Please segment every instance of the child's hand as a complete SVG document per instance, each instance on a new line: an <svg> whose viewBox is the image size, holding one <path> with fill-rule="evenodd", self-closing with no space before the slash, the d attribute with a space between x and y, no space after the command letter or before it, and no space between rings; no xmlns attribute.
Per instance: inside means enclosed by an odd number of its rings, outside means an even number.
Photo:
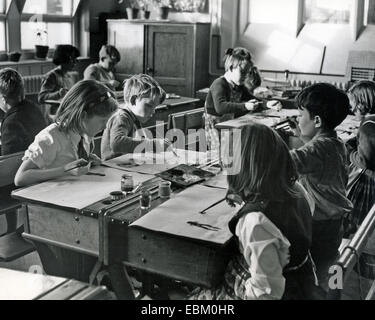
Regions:
<svg viewBox="0 0 375 320"><path fill-rule="evenodd" d="M292 132L295 137L301 137L301 131L296 117L291 117L289 118L288 118Z"/></svg>
<svg viewBox="0 0 375 320"><path fill-rule="evenodd" d="M67 91L65 88L61 88L59 91L60 98L62 98L66 95Z"/></svg>
<svg viewBox="0 0 375 320"><path fill-rule="evenodd" d="M92 166L97 166L101 165L102 161L96 154L90 154L89 156L89 160Z"/></svg>
<svg viewBox="0 0 375 320"><path fill-rule="evenodd" d="M90 167L90 163L83 159L79 159L77 160L72 162L64 166L64 172L65 172L70 175L77 176L83 175L89 172Z"/></svg>
<svg viewBox="0 0 375 320"><path fill-rule="evenodd" d="M259 101L255 99L253 99L245 103L245 106L248 111L255 111L261 109L263 105L263 102Z"/></svg>
<svg viewBox="0 0 375 320"><path fill-rule="evenodd" d="M111 87L115 89L119 87L120 83L119 81L115 80L111 80L108 82Z"/></svg>
<svg viewBox="0 0 375 320"><path fill-rule="evenodd" d="M279 111L282 109L282 103L281 105L280 101L276 100L272 100L267 102L267 108L274 110Z"/></svg>

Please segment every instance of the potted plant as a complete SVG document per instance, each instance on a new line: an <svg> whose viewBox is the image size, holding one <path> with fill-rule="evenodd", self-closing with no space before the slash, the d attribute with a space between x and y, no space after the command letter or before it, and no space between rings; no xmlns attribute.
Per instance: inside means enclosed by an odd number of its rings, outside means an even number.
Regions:
<svg viewBox="0 0 375 320"><path fill-rule="evenodd" d="M40 59L46 59L48 53L49 47L47 44L48 44L48 34L46 30L37 29L37 31L36 35L37 39L35 47L35 58Z"/></svg>
<svg viewBox="0 0 375 320"><path fill-rule="evenodd" d="M138 0L129 0L128 3L129 7L126 8L127 16L129 20L132 19L138 19L139 9L139 7Z"/></svg>
<svg viewBox="0 0 375 320"><path fill-rule="evenodd" d="M10 52L9 55L9 60L13 62L18 62L20 60L21 54L21 53L17 51L12 51L14 52Z"/></svg>
<svg viewBox="0 0 375 320"><path fill-rule="evenodd" d="M155 1L157 5L160 9L160 18L163 20L167 20L168 18L169 12L171 7L171 1L169 0L155 0Z"/></svg>
<svg viewBox="0 0 375 320"><path fill-rule="evenodd" d="M146 19L146 20L150 18L151 12L152 0L140 0L140 7L143 11L144 15L144 19Z"/></svg>

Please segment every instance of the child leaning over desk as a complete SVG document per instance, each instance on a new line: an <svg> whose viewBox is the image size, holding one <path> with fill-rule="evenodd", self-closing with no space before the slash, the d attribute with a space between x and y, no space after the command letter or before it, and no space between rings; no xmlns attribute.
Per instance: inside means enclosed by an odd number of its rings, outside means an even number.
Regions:
<svg viewBox="0 0 375 320"><path fill-rule="evenodd" d="M89 170L90 162L97 163L101 160L90 153L91 140L95 135L103 130L108 119L117 109L117 102L108 87L94 80L84 80L76 84L65 96L57 112L56 121L38 134L26 152L21 165L15 177L15 184L19 186L25 186L51 179L72 175L78 176L86 174ZM35 243L45 271L48 275L61 276L87 282L89 281L89 275L93 268L97 259L93 257L56 246L43 243L36 241ZM124 285L125 295L131 297L132 293L129 284L125 280ZM84 164L85 166L77 168L78 164Z"/></svg>
<svg viewBox="0 0 375 320"><path fill-rule="evenodd" d="M313 216L312 256L316 264L321 287L326 290L329 268L337 257L343 234L343 216L352 210L352 205L346 194L346 186L348 179L348 175L346 163L347 153L344 143L338 137L335 129L345 119L349 112L349 100L344 92L329 84L319 83L306 88L300 92L296 98L296 102L300 111L300 115L296 132L304 144L301 148L290 151L300 177L300 182L315 201L315 210Z"/></svg>
<svg viewBox="0 0 375 320"><path fill-rule="evenodd" d="M108 160L119 156L125 154L133 153L138 146L142 145L148 150L155 150L157 144L163 150L167 148L171 143L165 139L153 139L147 136L143 131L142 124L147 122L151 118L155 112L155 108L165 100L166 93L154 79L148 75L144 74L140 74L132 77L125 82L124 89L124 98L125 104L121 106L117 112L110 118L103 134L101 145L101 155L104 160Z"/></svg>
<svg viewBox="0 0 375 320"><path fill-rule="evenodd" d="M92 144L92 140L95 135L103 130L108 119L117 109L117 102L114 97L112 92L104 85L94 80L86 80L78 83L70 90L64 98L57 112L56 122L50 125L39 133L35 138L34 142L29 146L24 155L23 162L18 171L15 178L15 184L18 186L25 186L36 183L69 175L81 175L85 174L89 171L90 163L94 164L101 161L98 157L90 153L90 148ZM86 164L83 166L76 168L79 164Z"/></svg>
<svg viewBox="0 0 375 320"><path fill-rule="evenodd" d="M233 195L242 202L240 210L234 216L229 223L229 228L235 237L238 251L229 262L221 285L213 289L195 289L190 296L191 299L208 300L264 300L287 299L311 299L314 285L314 276L313 267L309 252L311 237L313 203L302 186L297 181L297 172L289 153L288 147L274 130L262 124L254 123L242 128L241 137L234 145L234 166L239 165L239 173L228 176L228 197Z"/></svg>

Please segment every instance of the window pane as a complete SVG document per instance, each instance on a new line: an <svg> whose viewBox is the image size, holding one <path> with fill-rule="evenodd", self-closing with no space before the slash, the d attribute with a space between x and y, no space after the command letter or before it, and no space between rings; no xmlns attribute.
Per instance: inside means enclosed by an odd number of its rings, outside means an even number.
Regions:
<svg viewBox="0 0 375 320"><path fill-rule="evenodd" d="M288 24L288 21L293 21L293 17L290 15L293 15L295 10L295 2L292 0L282 0L284 1L276 0L250 0L249 10L250 20L251 23L260 23L285 25Z"/></svg>
<svg viewBox="0 0 375 320"><path fill-rule="evenodd" d="M4 0L0 0L0 13L5 13L6 3L6 1Z"/></svg>
<svg viewBox="0 0 375 320"><path fill-rule="evenodd" d="M5 39L6 39L5 34L5 23L4 21L0 21L0 51L5 51L6 47L5 44L6 46Z"/></svg>
<svg viewBox="0 0 375 320"><path fill-rule="evenodd" d="M305 0L305 22L310 23L332 23L337 24L342 23L346 24L349 23L350 17L350 9L352 4L352 0Z"/></svg>
<svg viewBox="0 0 375 320"><path fill-rule="evenodd" d="M41 14L62 15L67 15L72 16L72 0L26 0L24 8L22 13L35 14Z"/></svg>
<svg viewBox="0 0 375 320"><path fill-rule="evenodd" d="M375 24L375 0L366 0L365 9L365 25L370 24Z"/></svg>
<svg viewBox="0 0 375 320"><path fill-rule="evenodd" d="M49 23L21 22L21 45L22 49L33 49L36 44L48 45L50 48L54 48L56 44L72 44L72 27L71 23ZM41 37L37 37L37 32L42 30ZM42 32L46 29L47 33Z"/></svg>

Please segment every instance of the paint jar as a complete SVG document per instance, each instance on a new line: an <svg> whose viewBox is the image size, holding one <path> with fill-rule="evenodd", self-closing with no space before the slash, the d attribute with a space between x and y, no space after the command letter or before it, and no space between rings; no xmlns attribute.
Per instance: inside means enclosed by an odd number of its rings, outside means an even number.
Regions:
<svg viewBox="0 0 375 320"><path fill-rule="evenodd" d="M171 192L171 182L169 181L161 181L159 184L159 197L162 199L170 198Z"/></svg>
<svg viewBox="0 0 375 320"><path fill-rule="evenodd" d="M126 193L129 192L131 192L134 188L134 181L132 175L128 174L123 174L121 180L121 190Z"/></svg>

